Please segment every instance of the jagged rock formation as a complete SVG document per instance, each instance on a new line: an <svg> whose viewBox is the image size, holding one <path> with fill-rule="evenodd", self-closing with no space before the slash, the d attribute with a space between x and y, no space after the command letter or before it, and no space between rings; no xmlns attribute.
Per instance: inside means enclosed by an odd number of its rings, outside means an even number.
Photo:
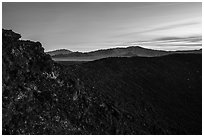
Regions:
<svg viewBox="0 0 204 137"><path fill-rule="evenodd" d="M55 63L52 61L49 55L45 54L42 45L38 42L19 40L20 35L10 30L3 30L3 42L2 63L3 67L2 100L2 114L3 118L2 129L3 134L136 134L136 131L132 130L133 126L126 124L131 122L132 116L129 114L121 111L121 110L114 106L113 101L104 95L99 93L92 88L83 85L83 81L79 80L72 72L67 72L65 67Z"/></svg>

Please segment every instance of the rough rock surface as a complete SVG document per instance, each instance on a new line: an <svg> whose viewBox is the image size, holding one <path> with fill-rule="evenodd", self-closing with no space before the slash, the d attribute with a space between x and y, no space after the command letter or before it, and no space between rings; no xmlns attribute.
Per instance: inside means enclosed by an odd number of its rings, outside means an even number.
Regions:
<svg viewBox="0 0 204 137"><path fill-rule="evenodd" d="M66 67L60 65L53 62L48 54L45 54L42 45L38 42L19 40L20 35L10 30L3 30L3 41L2 50L3 58L2 62L3 68L2 99L3 103L2 108L2 114L3 118L2 129L3 134L135 134L135 132L132 128L131 124L126 124L131 122L131 115L118 109L108 97L99 93L92 88L84 87L83 81L75 77L70 75L73 72L67 72Z"/></svg>

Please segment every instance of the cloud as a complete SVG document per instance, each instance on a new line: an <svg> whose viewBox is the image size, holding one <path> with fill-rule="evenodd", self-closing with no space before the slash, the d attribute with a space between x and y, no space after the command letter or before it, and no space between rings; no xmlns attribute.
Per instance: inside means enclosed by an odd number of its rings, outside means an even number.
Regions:
<svg viewBox="0 0 204 137"><path fill-rule="evenodd" d="M182 39L179 37L164 37L155 39L157 41L167 41L165 40L169 41Z"/></svg>
<svg viewBox="0 0 204 137"><path fill-rule="evenodd" d="M124 45L129 46L135 46L139 45L143 47L154 49L164 50L168 50L179 49L183 50L194 49L198 49L202 48L202 36L198 35L194 35L196 36L177 37L163 37L150 40L142 41L133 41L124 43Z"/></svg>
<svg viewBox="0 0 204 137"><path fill-rule="evenodd" d="M118 35L116 37L128 36L141 34L150 32L154 32L164 30L175 29L176 28L189 26L194 25L200 24L201 23L196 21L192 22L180 23L175 24L162 26L160 27L156 27L151 29L147 29L145 30L132 32Z"/></svg>
<svg viewBox="0 0 204 137"><path fill-rule="evenodd" d="M175 42L185 41L188 42L201 42L202 40L202 36L198 35L194 36L182 37L164 37L155 39L152 41L160 41Z"/></svg>
<svg viewBox="0 0 204 137"><path fill-rule="evenodd" d="M175 28L187 26L199 24L199 22L189 22L187 23L182 23L170 25L161 27L154 28L152 29L146 30L140 33L151 32L158 31L162 30L173 29Z"/></svg>

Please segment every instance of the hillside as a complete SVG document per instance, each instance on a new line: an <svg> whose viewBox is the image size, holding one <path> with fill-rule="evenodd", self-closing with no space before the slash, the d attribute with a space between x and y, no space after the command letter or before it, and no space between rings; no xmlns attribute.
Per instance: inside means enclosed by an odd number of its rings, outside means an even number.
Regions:
<svg viewBox="0 0 204 137"><path fill-rule="evenodd" d="M134 129L139 130L141 134L201 134L202 128L202 54L176 54L174 55L170 55L159 57L148 58L144 57L120 58L108 58L90 62L74 66L70 66L70 71L71 71L83 80L85 85L91 85L96 90L109 96L109 98L113 99L116 106L126 112L130 113L133 117Z"/></svg>

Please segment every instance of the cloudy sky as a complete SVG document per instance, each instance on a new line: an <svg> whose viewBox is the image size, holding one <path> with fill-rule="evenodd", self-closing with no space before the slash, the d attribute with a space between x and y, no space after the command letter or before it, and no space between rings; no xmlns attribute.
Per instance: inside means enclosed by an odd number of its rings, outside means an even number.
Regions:
<svg viewBox="0 0 204 137"><path fill-rule="evenodd" d="M197 49L201 48L202 36L202 3L180 3L176 2L162 3L149 3L151 2L141 3L137 2L131 3L21 3L5 3L4 1L2 9L2 21L4 29L10 29L21 34L23 39L27 39L41 42L46 51L57 49L68 49L74 51L90 51L98 49L103 49L117 47L123 47L140 45L140 46L153 49L168 50L180 50Z"/></svg>

